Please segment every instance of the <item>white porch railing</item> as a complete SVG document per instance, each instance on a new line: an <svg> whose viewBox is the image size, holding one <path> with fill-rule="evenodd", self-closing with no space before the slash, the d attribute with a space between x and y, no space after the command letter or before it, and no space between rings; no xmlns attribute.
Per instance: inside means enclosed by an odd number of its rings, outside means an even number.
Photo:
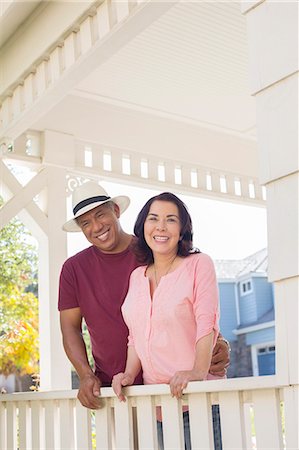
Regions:
<svg viewBox="0 0 299 450"><path fill-rule="evenodd" d="M182 402L169 396L169 387L165 385L149 385L126 388L127 402L122 404L116 399L111 388L102 389L104 407L94 413L82 407L76 398L77 391L67 391L5 394L0 397L0 450L47 449L75 449L157 449L157 434L155 406L162 405L164 440L165 449L183 449ZM213 449L213 439L211 413L211 404L220 404L220 414L223 450L260 449L266 450L285 449L298 449L298 386L278 386L274 375L268 377L248 378L189 383L183 402L189 406L192 449Z"/></svg>

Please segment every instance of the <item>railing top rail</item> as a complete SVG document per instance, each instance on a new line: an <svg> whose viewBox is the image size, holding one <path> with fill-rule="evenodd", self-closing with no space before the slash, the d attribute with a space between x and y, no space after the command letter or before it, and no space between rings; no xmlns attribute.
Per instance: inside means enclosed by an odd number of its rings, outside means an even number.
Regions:
<svg viewBox="0 0 299 450"><path fill-rule="evenodd" d="M205 392L216 393L226 391L248 391L260 389L270 389L287 387L288 385L283 383L279 383L276 376L271 376L249 377L219 380L199 381L190 382L185 392L187 394ZM0 402L15 401L53 400L68 399L76 399L78 390L60 390L62 391L32 392L26 392L0 395ZM169 395L169 386L165 384L159 384L157 385L145 385L133 386L125 388L125 395L131 397L136 397L148 395ZM106 398L116 396L111 388L101 388L101 397Z"/></svg>

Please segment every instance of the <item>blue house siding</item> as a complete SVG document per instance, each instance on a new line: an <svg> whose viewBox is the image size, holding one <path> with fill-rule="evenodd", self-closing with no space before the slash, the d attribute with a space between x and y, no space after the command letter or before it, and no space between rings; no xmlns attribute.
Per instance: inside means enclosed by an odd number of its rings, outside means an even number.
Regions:
<svg viewBox="0 0 299 450"><path fill-rule="evenodd" d="M257 375L269 375L275 373L275 341L274 308L274 294L272 284L267 281L267 250L263 249L242 260L219 260L216 264L216 271L219 282L218 282L220 298L220 329L224 337L231 342L231 357L227 375L231 377L239 377ZM254 329L258 330L249 332Z"/></svg>
<svg viewBox="0 0 299 450"><path fill-rule="evenodd" d="M249 333L246 334L246 344L249 345L255 345L263 343L271 342L275 341L275 327L273 326L274 327L267 328Z"/></svg>
<svg viewBox="0 0 299 450"><path fill-rule="evenodd" d="M240 314L240 325L244 325L249 324L254 322L258 320L257 311L256 298L254 290L251 292L247 294L241 296L240 293L240 283L238 283L239 306Z"/></svg>
<svg viewBox="0 0 299 450"><path fill-rule="evenodd" d="M262 277L253 277L253 283L255 295L256 299L258 299L256 303L257 313L258 319L262 316L273 307L273 296L272 285L268 282L266 278Z"/></svg>
<svg viewBox="0 0 299 450"><path fill-rule="evenodd" d="M238 325L237 320L236 306L235 299L235 282L221 282L217 285L219 286L220 308L220 329L223 336L231 342L236 340L237 338L233 331Z"/></svg>

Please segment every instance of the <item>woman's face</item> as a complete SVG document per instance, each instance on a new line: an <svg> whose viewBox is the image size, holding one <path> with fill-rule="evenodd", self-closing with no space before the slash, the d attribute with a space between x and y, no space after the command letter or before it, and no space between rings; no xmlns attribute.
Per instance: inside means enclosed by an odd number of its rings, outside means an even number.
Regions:
<svg viewBox="0 0 299 450"><path fill-rule="evenodd" d="M161 201L157 200L152 203L144 224L144 235L146 242L154 254L164 254L166 255L177 254L178 244L180 237L181 226L178 208L174 203L166 201Z"/></svg>

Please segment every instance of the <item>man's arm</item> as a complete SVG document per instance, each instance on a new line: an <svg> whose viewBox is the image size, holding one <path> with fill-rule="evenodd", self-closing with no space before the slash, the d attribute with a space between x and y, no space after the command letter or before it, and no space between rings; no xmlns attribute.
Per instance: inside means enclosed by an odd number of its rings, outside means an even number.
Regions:
<svg viewBox="0 0 299 450"><path fill-rule="evenodd" d="M101 405L99 397L100 393L100 381L94 374L89 364L87 355L86 348L82 334L82 318L80 308L71 308L73 309L62 310L60 313L60 322L63 339L63 343L66 354L73 365L79 377L80 383L78 395L78 398L82 405L91 409L99 409Z"/></svg>
<svg viewBox="0 0 299 450"><path fill-rule="evenodd" d="M230 362L230 353L231 349L228 341L219 333L216 344L213 350L212 360L209 372L213 375L219 376L221 377L225 375L227 371L227 367L229 366Z"/></svg>

